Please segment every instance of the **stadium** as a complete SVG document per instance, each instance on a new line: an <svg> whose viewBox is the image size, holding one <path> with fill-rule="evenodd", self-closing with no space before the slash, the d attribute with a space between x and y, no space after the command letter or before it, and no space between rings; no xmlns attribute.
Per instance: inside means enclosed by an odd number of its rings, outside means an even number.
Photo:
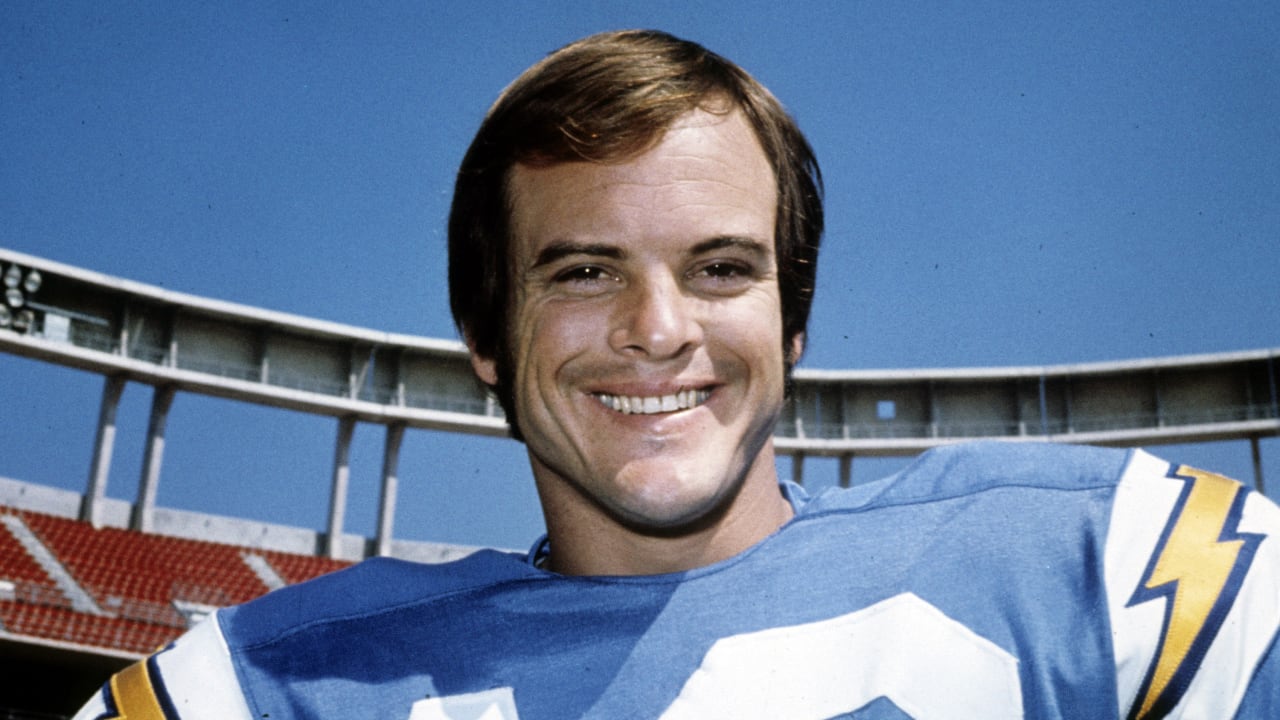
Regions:
<svg viewBox="0 0 1280 720"><path fill-rule="evenodd" d="M500 408L472 378L463 348L449 341L384 333L182 294L7 250L0 250L6 300L0 310L0 346L5 352L100 375L103 388L86 487L80 492L0 477L0 665L8 682L0 712L12 719L67 717L110 673L162 646L212 611L380 554L434 563L462 556L472 548L396 538L394 525L400 447L406 432L426 430L489 436L505 434ZM1248 440L1255 488L1266 491L1259 442L1280 433L1276 348L1245 352L1052 367L890 371L799 370L792 400L774 438L796 481L804 482L806 458L835 458L839 485L849 485L856 457L910 456L940 444L979 439L1133 445ZM326 528L322 531L163 507L156 502L162 475L168 409L177 393L201 394L330 418L336 428ZM151 386L153 395L137 497L131 502L106 495L120 396L126 383ZM365 538L346 531L351 438L357 424L379 426L385 433L375 535Z"/></svg>

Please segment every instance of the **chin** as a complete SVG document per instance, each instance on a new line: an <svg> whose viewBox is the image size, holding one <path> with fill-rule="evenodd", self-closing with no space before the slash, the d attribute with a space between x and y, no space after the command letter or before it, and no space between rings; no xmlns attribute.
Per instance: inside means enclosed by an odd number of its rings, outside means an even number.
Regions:
<svg viewBox="0 0 1280 720"><path fill-rule="evenodd" d="M682 492L683 487L672 488L673 492L656 497L649 493L608 509L618 522L641 534L666 537L686 535L700 531L713 525L724 516L734 496L733 487L725 486L694 493Z"/></svg>

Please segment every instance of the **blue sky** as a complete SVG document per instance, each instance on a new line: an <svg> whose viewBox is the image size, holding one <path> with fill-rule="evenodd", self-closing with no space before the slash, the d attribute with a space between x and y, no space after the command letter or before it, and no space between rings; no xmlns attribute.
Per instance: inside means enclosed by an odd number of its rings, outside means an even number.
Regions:
<svg viewBox="0 0 1280 720"><path fill-rule="evenodd" d="M1261 1L1205 3L949 3L603 2L241 3L231 10L202 3L8 3L0 30L0 246L175 290L366 327L438 337L455 337L445 300L444 226L455 168L488 104L517 73L552 49L587 33L626 27L656 27L696 40L740 63L772 89L797 117L819 154L827 184L828 226L805 366L819 368L952 367L1053 364L1280 347L1280 4ZM333 420L180 394L170 415L160 504L316 527L324 523L335 429ZM522 547L542 528L522 448L514 443L410 431L403 447L397 536ZM1 356L0 475L84 490L102 381L97 376ZM130 384L123 399L109 495L130 499L136 491L151 389ZM348 531L373 532L383 430L360 425L353 450ZM1247 443L1159 449L1160 454L1251 479ZM1270 489L1280 490L1280 443L1262 443ZM854 479L869 480L902 462L858 460ZM805 477L819 484L835 467L818 461Z"/></svg>

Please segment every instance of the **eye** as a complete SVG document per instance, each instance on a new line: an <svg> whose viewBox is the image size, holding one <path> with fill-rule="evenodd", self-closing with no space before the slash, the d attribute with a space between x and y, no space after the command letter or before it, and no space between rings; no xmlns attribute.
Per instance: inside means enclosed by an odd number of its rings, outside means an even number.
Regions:
<svg viewBox="0 0 1280 720"><path fill-rule="evenodd" d="M576 265L557 272L552 277L553 282L573 293L588 294L604 291L618 282L618 277L607 269L597 265Z"/></svg>
<svg viewBox="0 0 1280 720"><path fill-rule="evenodd" d="M576 266L561 271L556 274L554 278L555 282L594 282L608 278L608 273L603 268L596 266Z"/></svg>
<svg viewBox="0 0 1280 720"><path fill-rule="evenodd" d="M732 294L741 291L755 281L757 274L753 265L737 260L715 260L696 267L690 274L689 279L692 284L705 292L716 294Z"/></svg>
<svg viewBox="0 0 1280 720"><path fill-rule="evenodd" d="M730 279L738 277L742 277L750 275L750 268L738 263L726 262L721 261L708 264L699 269L698 273L707 277L721 279Z"/></svg>
<svg viewBox="0 0 1280 720"><path fill-rule="evenodd" d="M699 265L690 275L690 279L697 283L701 283L724 290L751 282L756 277L755 266L740 260L715 260L710 263Z"/></svg>

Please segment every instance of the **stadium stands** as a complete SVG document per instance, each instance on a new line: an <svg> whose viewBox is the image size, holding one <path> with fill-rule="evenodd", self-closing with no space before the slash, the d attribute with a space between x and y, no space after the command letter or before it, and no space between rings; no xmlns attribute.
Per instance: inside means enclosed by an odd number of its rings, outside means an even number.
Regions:
<svg viewBox="0 0 1280 720"><path fill-rule="evenodd" d="M98 528L70 517L0 503L0 679L0 720L53 720L68 717L112 672L170 642L214 608L247 601L281 585L299 582L345 567L349 562L209 541L177 538L114 527Z"/></svg>
<svg viewBox="0 0 1280 720"><path fill-rule="evenodd" d="M271 589L251 566L244 549L226 544L154 535L116 528L96 528L77 520L0 506L0 597L0 637L73 646L110 655L142 657L177 637L194 621L210 609L251 600ZM252 554L259 556L286 585L299 582L348 566L348 562L257 549ZM67 589L59 587L51 572L16 536L11 526L17 518L49 553L43 562L56 563L97 607L75 607Z"/></svg>
<svg viewBox="0 0 1280 720"><path fill-rule="evenodd" d="M175 599L217 605L239 603L265 593L268 589L242 560L236 548L214 543L143 534L118 528L95 529L86 523L33 513L25 515L28 524L102 607L114 598L168 604Z"/></svg>

